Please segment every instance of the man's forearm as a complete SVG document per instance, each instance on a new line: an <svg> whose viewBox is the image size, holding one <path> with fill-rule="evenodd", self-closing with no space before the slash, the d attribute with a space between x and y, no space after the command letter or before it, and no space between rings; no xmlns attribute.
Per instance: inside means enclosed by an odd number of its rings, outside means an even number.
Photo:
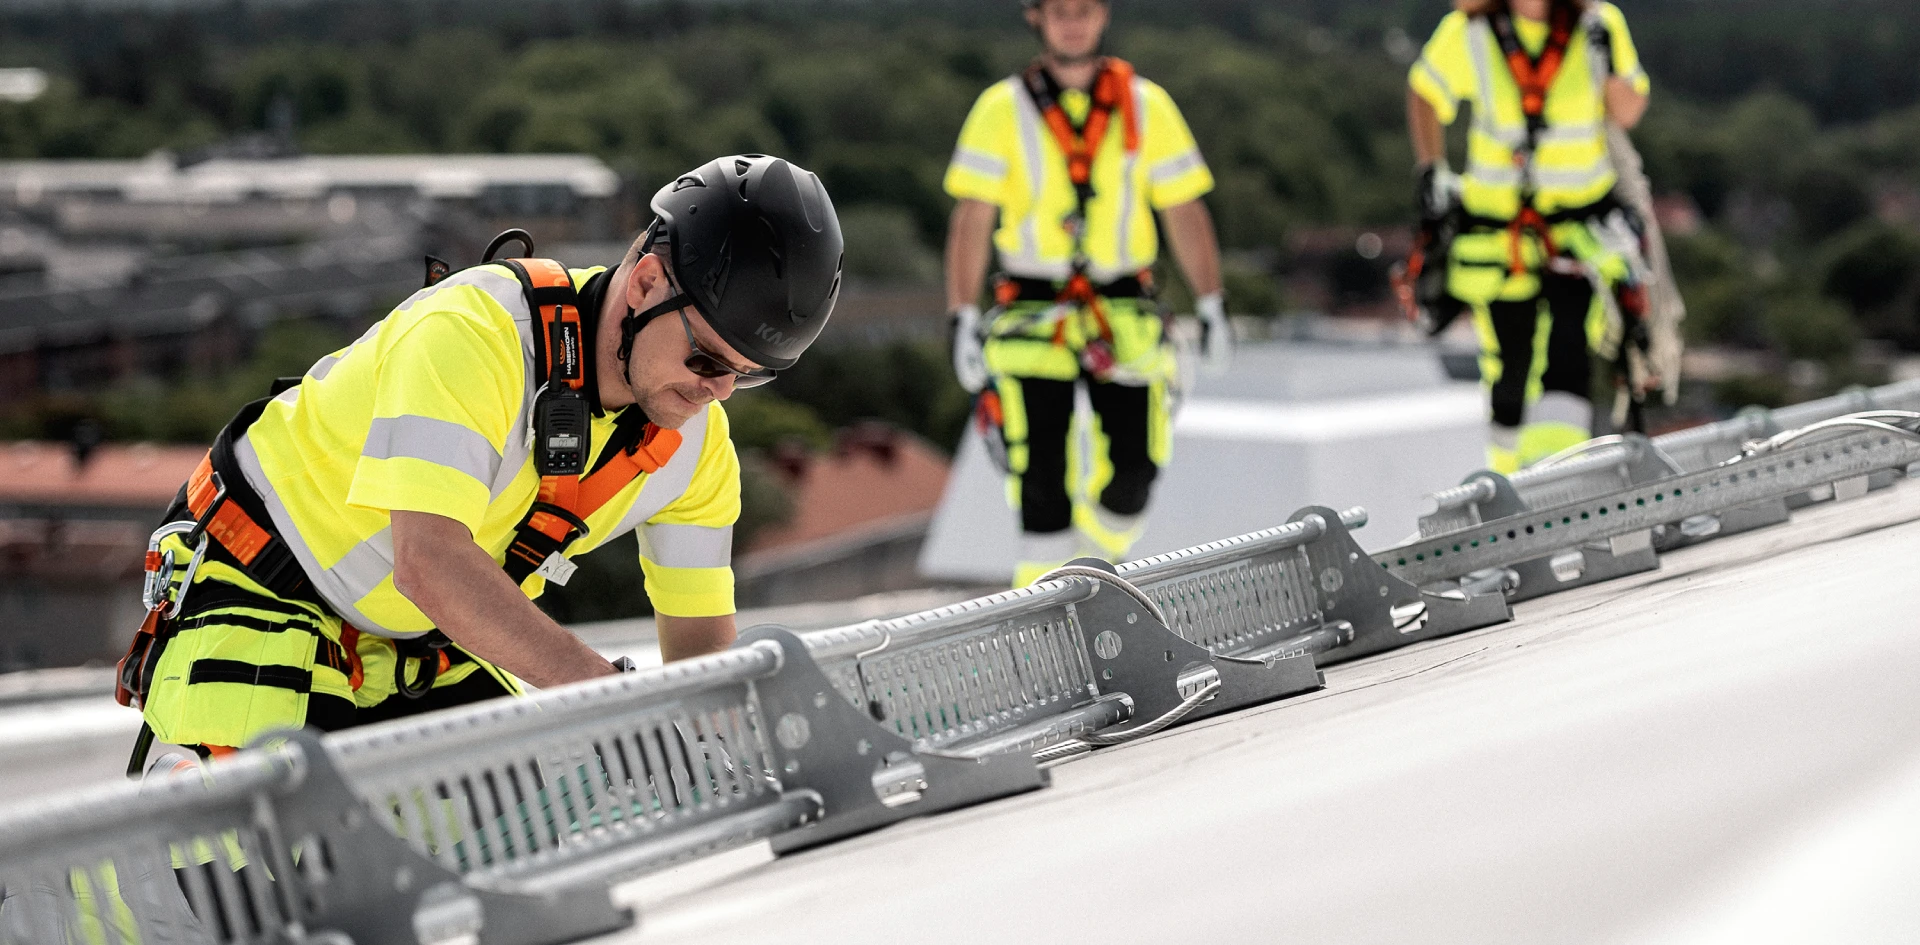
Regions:
<svg viewBox="0 0 1920 945"><path fill-rule="evenodd" d="M732 614L712 617L683 617L656 613L656 626L662 661L668 663L722 651L729 647L737 637L736 620Z"/></svg>
<svg viewBox="0 0 1920 945"><path fill-rule="evenodd" d="M1608 76L1604 88L1605 105L1608 117L1625 129L1632 130L1643 117L1649 103L1648 96L1639 93L1624 79L1618 76Z"/></svg>
<svg viewBox="0 0 1920 945"><path fill-rule="evenodd" d="M1445 158L1445 131L1432 104L1409 87L1407 103L1409 132L1414 152L1416 166L1423 167Z"/></svg>
<svg viewBox="0 0 1920 945"><path fill-rule="evenodd" d="M962 199L957 203L951 216L945 257L947 308L949 312L977 302L986 276L991 254L991 238L998 211L996 206L981 201Z"/></svg>
<svg viewBox="0 0 1920 945"><path fill-rule="evenodd" d="M1162 221L1172 250L1196 298L1222 291L1221 263L1217 238L1209 210L1201 200L1197 199L1162 210Z"/></svg>
<svg viewBox="0 0 1920 945"><path fill-rule="evenodd" d="M609 662L546 615L525 596L460 523L436 514L394 511L395 586L458 646L536 686L546 688L615 672Z"/></svg>

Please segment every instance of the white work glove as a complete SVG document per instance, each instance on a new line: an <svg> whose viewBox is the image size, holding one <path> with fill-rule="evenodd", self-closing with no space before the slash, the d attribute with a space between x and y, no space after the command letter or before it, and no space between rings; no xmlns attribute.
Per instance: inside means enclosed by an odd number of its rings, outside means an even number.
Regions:
<svg viewBox="0 0 1920 945"><path fill-rule="evenodd" d="M1461 179L1443 159L1417 169L1416 176L1416 203L1422 223L1442 220L1461 202L1462 184Z"/></svg>
<svg viewBox="0 0 1920 945"><path fill-rule="evenodd" d="M1195 308L1201 327L1201 359L1203 368L1209 373L1216 374L1223 373L1230 362L1233 344L1232 329L1225 312L1223 294L1215 292L1196 298Z"/></svg>
<svg viewBox="0 0 1920 945"><path fill-rule="evenodd" d="M981 313L977 306L969 304L961 307L952 313L950 323L952 360L956 377L960 385L970 393L978 393L986 387L989 378L984 359L984 342L981 327Z"/></svg>

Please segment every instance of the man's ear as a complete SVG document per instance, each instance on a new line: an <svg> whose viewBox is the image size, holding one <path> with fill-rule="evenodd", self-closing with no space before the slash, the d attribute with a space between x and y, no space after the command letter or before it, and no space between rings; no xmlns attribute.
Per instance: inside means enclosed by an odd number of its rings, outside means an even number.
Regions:
<svg viewBox="0 0 1920 945"><path fill-rule="evenodd" d="M660 257L652 253L647 253L638 257L626 281L625 289L627 306L637 311L645 310L651 304L649 300L655 298L665 299L664 292L670 291Z"/></svg>

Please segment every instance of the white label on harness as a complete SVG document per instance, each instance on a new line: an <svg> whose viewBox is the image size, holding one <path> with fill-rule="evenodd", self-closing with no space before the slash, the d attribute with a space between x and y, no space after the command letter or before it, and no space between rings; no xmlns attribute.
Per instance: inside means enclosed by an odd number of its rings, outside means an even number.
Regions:
<svg viewBox="0 0 1920 945"><path fill-rule="evenodd" d="M565 586L577 570L578 566L555 551L550 554L534 573L557 585Z"/></svg>

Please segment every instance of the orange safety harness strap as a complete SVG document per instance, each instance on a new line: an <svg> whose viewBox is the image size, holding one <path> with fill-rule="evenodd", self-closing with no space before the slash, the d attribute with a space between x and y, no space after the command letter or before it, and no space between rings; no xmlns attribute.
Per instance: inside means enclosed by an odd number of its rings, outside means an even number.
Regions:
<svg viewBox="0 0 1920 945"><path fill-rule="evenodd" d="M1140 149L1140 125L1133 92L1135 72L1129 63L1115 57L1102 57L1090 91L1090 106L1085 122L1076 127L1059 100L1062 89L1049 71L1037 60L1022 73L1022 81L1067 162L1068 178L1075 191L1075 210L1063 221L1073 239L1072 272L1054 301L1084 307L1094 319L1100 340L1083 351L1087 369L1101 376L1111 370L1113 333L1102 299L1086 273L1085 239L1088 207L1095 193L1092 183L1092 165L1104 142L1116 110L1121 116L1123 151L1135 155ZM1066 343L1066 318L1057 322L1052 340L1058 346Z"/></svg>
<svg viewBox="0 0 1920 945"><path fill-rule="evenodd" d="M656 472L668 462L681 444L681 434L647 422L633 433L625 432L634 425L623 415L614 439L605 445L597 467L581 475L542 475L537 499L517 527L502 566L517 585L552 561L546 576L562 584L572 569L564 564L564 550L589 531L586 520L642 475ZM555 260L526 258L503 261L521 280L535 318L535 363L550 389L559 384L579 393L585 389L585 357L579 297L567 269ZM591 453L589 443L579 443L581 461ZM536 440L545 439L542 431L536 430Z"/></svg>
<svg viewBox="0 0 1920 945"><path fill-rule="evenodd" d="M1530 56L1519 41L1510 12L1498 11L1488 15L1488 22L1505 58L1519 91L1526 128L1525 142L1513 152L1515 165L1522 175L1521 210L1508 225L1510 273L1520 276L1525 270L1520 241L1529 231L1541 239L1546 259L1557 255L1548 224L1535 205L1533 162L1539 136L1546 126L1545 111L1547 97L1565 62L1577 21L1569 3L1555 2L1550 15L1548 40L1538 57Z"/></svg>

